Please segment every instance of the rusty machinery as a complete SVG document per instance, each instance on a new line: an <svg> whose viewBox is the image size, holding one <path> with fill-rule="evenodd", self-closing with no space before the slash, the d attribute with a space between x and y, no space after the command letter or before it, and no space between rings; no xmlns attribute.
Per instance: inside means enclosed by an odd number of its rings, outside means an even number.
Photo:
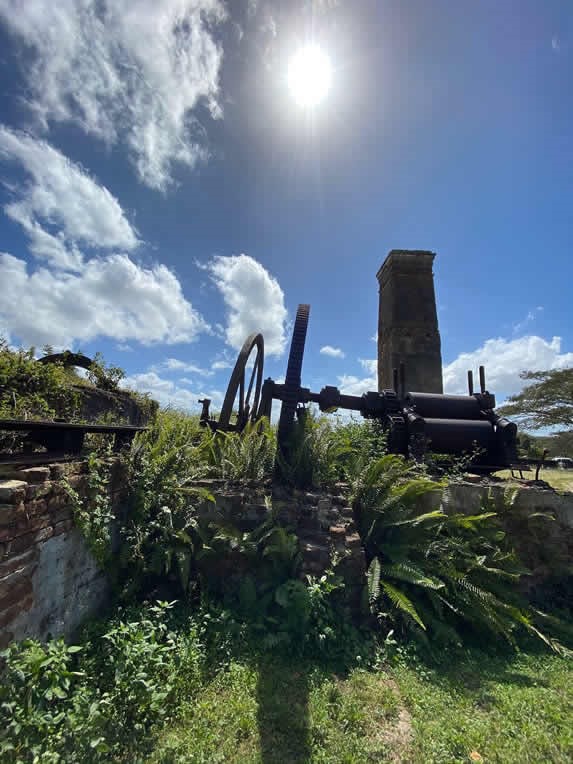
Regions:
<svg viewBox="0 0 573 764"><path fill-rule="evenodd" d="M244 343L234 367L218 420L209 417L210 399L203 399L202 424L215 430L240 431L249 423L264 417L270 418L273 399L282 402L277 435L279 449L286 450L296 415L309 403L315 403L323 413L341 409L359 412L364 418L380 420L387 433L389 452L422 459L427 452L456 456L471 455L470 470L486 474L497 470L514 466L518 463L516 425L495 413L495 397L486 388L484 367L480 367L480 392L474 392L472 371L468 372L468 395L448 395L408 391L406 370L403 364L393 373L393 389L367 392L360 396L346 395L334 386L327 386L317 393L301 386L302 364L310 309L310 305L299 305L296 316L284 384L278 383L269 378L263 381L264 343L262 334L252 333Z"/></svg>

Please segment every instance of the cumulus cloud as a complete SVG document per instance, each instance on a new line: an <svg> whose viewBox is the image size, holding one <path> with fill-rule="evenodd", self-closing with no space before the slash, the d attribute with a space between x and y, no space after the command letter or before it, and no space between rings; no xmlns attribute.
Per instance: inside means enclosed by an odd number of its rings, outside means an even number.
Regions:
<svg viewBox="0 0 573 764"><path fill-rule="evenodd" d="M377 359L358 359L366 374L365 376L347 375L338 376L339 385L342 393L346 394L359 396L368 391L375 391L378 389L377 374Z"/></svg>
<svg viewBox="0 0 573 764"><path fill-rule="evenodd" d="M0 125L0 158L17 162L24 170L28 182L19 185L13 190L14 200L4 207L6 214L22 226L29 238L29 249L33 254L50 262L53 266L69 270L80 270L84 257L78 247L132 250L139 244L135 231L126 218L118 200L104 187L100 185L81 168L45 142L37 140L21 132L15 132Z"/></svg>
<svg viewBox="0 0 573 764"><path fill-rule="evenodd" d="M481 347L471 352L461 354L443 369L444 392L454 394L462 394L467 392L467 370L471 368L475 372L481 364L486 367L486 379L488 388L500 395L510 395L520 391L525 386L519 375L522 370L543 370L564 368L573 366L573 352L563 353L561 349L561 337L553 337L551 341L532 335L509 340L500 338L486 340Z"/></svg>
<svg viewBox="0 0 573 764"><path fill-rule="evenodd" d="M228 257L218 256L211 259L206 268L224 299L228 311L225 332L226 341L233 348L240 349L248 335L255 331L264 333L265 351L268 355L280 356L283 352L286 344L285 328L287 313L284 303L284 294L279 284L258 261L244 254Z"/></svg>
<svg viewBox="0 0 573 764"><path fill-rule="evenodd" d="M23 343L40 345L48 343L60 347L69 346L75 341L87 341L104 336L113 338L121 342L136 340L143 344L189 342L208 327L200 315L185 298L177 277L166 267L160 264L147 269L136 264L126 255L112 255L105 258L94 258L87 262L79 273L53 272L43 267L29 274L26 262L8 254L0 254L0 282L2 286L2 300L0 304L0 323Z"/></svg>
<svg viewBox="0 0 573 764"><path fill-rule="evenodd" d="M128 376L121 381L121 386L144 393L148 393L163 406L167 406L187 410L199 410L198 399L206 397L212 399L212 409L217 410L222 404L224 395L218 390L205 391L201 389L197 392L178 386L174 381L160 377L154 370ZM189 383L188 379L183 383Z"/></svg>
<svg viewBox="0 0 573 764"><path fill-rule="evenodd" d="M174 161L191 166L207 155L204 126L199 122L198 111L203 107L213 118L222 115L218 97L222 49L215 39L213 29L227 18L224 4L219 0L28 0L0 0L0 18L11 33L26 46L29 103L42 127L47 128L50 122L72 121L86 132L110 144L120 142L125 145L141 180L152 188L163 189L169 184Z"/></svg>
<svg viewBox="0 0 573 764"><path fill-rule="evenodd" d="M320 348L320 354L326 355L335 358L345 358L345 353L341 349L328 345L327 345Z"/></svg>
<svg viewBox="0 0 573 764"><path fill-rule="evenodd" d="M214 372L192 363L188 363L176 358L168 358L160 363L153 366L152 371L166 371L190 373L194 373L203 376L212 376Z"/></svg>
<svg viewBox="0 0 573 764"><path fill-rule="evenodd" d="M211 367L214 372L221 370L232 369L234 364L229 361L225 360L218 360L213 362Z"/></svg>

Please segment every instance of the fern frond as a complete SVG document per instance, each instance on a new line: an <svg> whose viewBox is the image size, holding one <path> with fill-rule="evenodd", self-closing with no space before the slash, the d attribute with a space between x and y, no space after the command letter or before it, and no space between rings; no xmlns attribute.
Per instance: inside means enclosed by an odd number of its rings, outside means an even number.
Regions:
<svg viewBox="0 0 573 764"><path fill-rule="evenodd" d="M381 567L379 558L375 556L368 567L367 576L368 595L370 603L374 603L379 598L380 592L380 572Z"/></svg>
<svg viewBox="0 0 573 764"><path fill-rule="evenodd" d="M425 631L426 627L424 623L415 608L413 602L409 599L407 595L396 587L385 581L381 581L382 588L394 606L399 610L407 614Z"/></svg>

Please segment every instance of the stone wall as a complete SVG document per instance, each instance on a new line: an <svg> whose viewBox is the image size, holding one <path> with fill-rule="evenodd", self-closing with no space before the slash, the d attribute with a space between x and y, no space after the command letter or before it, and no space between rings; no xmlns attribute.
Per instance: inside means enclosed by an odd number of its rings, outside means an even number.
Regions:
<svg viewBox="0 0 573 764"><path fill-rule="evenodd" d="M65 465L50 465L18 470L0 467L0 530L0 645L4 646L12 640L30 637L45 639L51 636L70 635L87 616L95 614L108 601L109 587L104 574L98 567L73 519L73 510L63 478L82 496L87 496L86 463L79 462ZM331 494L290 491L268 484L230 485L220 481L204 481L199 484L213 494L216 503L205 501L199 507L199 516L206 520L224 517L243 530L251 530L268 519L272 507L279 522L298 536L302 558L301 576L323 574L331 564L333 556L338 560L336 571L343 576L348 604L358 610L365 581L365 556L344 485ZM433 497L433 506L441 501L445 511L475 514L483 510L485 503L501 515L524 562L533 574L525 579L526 591L536 594L547 580L571 581L573 557L573 494L562 495L550 490L517 486L513 505L508 509L507 483L478 484L462 482L450 484L442 496ZM120 472L113 468L109 489L115 511L121 510L123 484ZM535 516L539 513L553 515L554 521Z"/></svg>
<svg viewBox="0 0 573 764"><path fill-rule="evenodd" d="M521 589L529 598L540 602L555 584L561 592L558 598L563 607L573 607L573 493L559 493L551 489L508 482L489 482L474 483L463 481L450 483L441 498L443 510L449 513L477 514L486 510L493 511L497 513L510 540L529 574L521 579Z"/></svg>
<svg viewBox="0 0 573 764"><path fill-rule="evenodd" d="M45 639L51 636L68 635L76 629L85 617L97 611L104 603L108 595L108 585L105 577L93 558L80 532L74 525L72 505L62 480L64 476L81 497L87 493L86 463L78 463L41 466L18 470L0 467L0 480L0 645L4 646L12 640L30 637ZM117 502L121 492L117 489L112 492Z"/></svg>
<svg viewBox="0 0 573 764"><path fill-rule="evenodd" d="M239 486L226 485L223 481L204 481L200 484L209 490L215 499L215 503L206 501L199 507L199 516L205 519L225 517L242 530L251 530L268 519L272 507L279 523L298 536L302 560L301 579L308 575L321 576L331 565L333 559L337 561L335 571L345 579L345 598L352 609L358 609L365 580L366 567L363 547L354 522L353 513L348 501L348 496L341 491L333 494L317 493L261 485Z"/></svg>

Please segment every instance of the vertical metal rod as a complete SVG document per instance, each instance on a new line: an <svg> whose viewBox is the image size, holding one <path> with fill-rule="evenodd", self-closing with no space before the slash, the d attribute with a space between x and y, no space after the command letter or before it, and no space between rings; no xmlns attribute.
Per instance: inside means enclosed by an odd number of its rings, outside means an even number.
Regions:
<svg viewBox="0 0 573 764"><path fill-rule="evenodd" d="M467 374L468 382L468 393L470 397L474 394L473 379L473 372L472 370L468 370Z"/></svg>
<svg viewBox="0 0 573 764"><path fill-rule="evenodd" d="M403 398L405 394L406 390L405 375L405 366L404 362L400 362L399 372L400 378L400 397Z"/></svg>
<svg viewBox="0 0 573 764"><path fill-rule="evenodd" d="M485 367L480 365L479 369L480 389L482 394L486 393L485 371Z"/></svg>
<svg viewBox="0 0 573 764"><path fill-rule="evenodd" d="M397 368L393 368L393 389L396 394L398 391L398 372Z"/></svg>

